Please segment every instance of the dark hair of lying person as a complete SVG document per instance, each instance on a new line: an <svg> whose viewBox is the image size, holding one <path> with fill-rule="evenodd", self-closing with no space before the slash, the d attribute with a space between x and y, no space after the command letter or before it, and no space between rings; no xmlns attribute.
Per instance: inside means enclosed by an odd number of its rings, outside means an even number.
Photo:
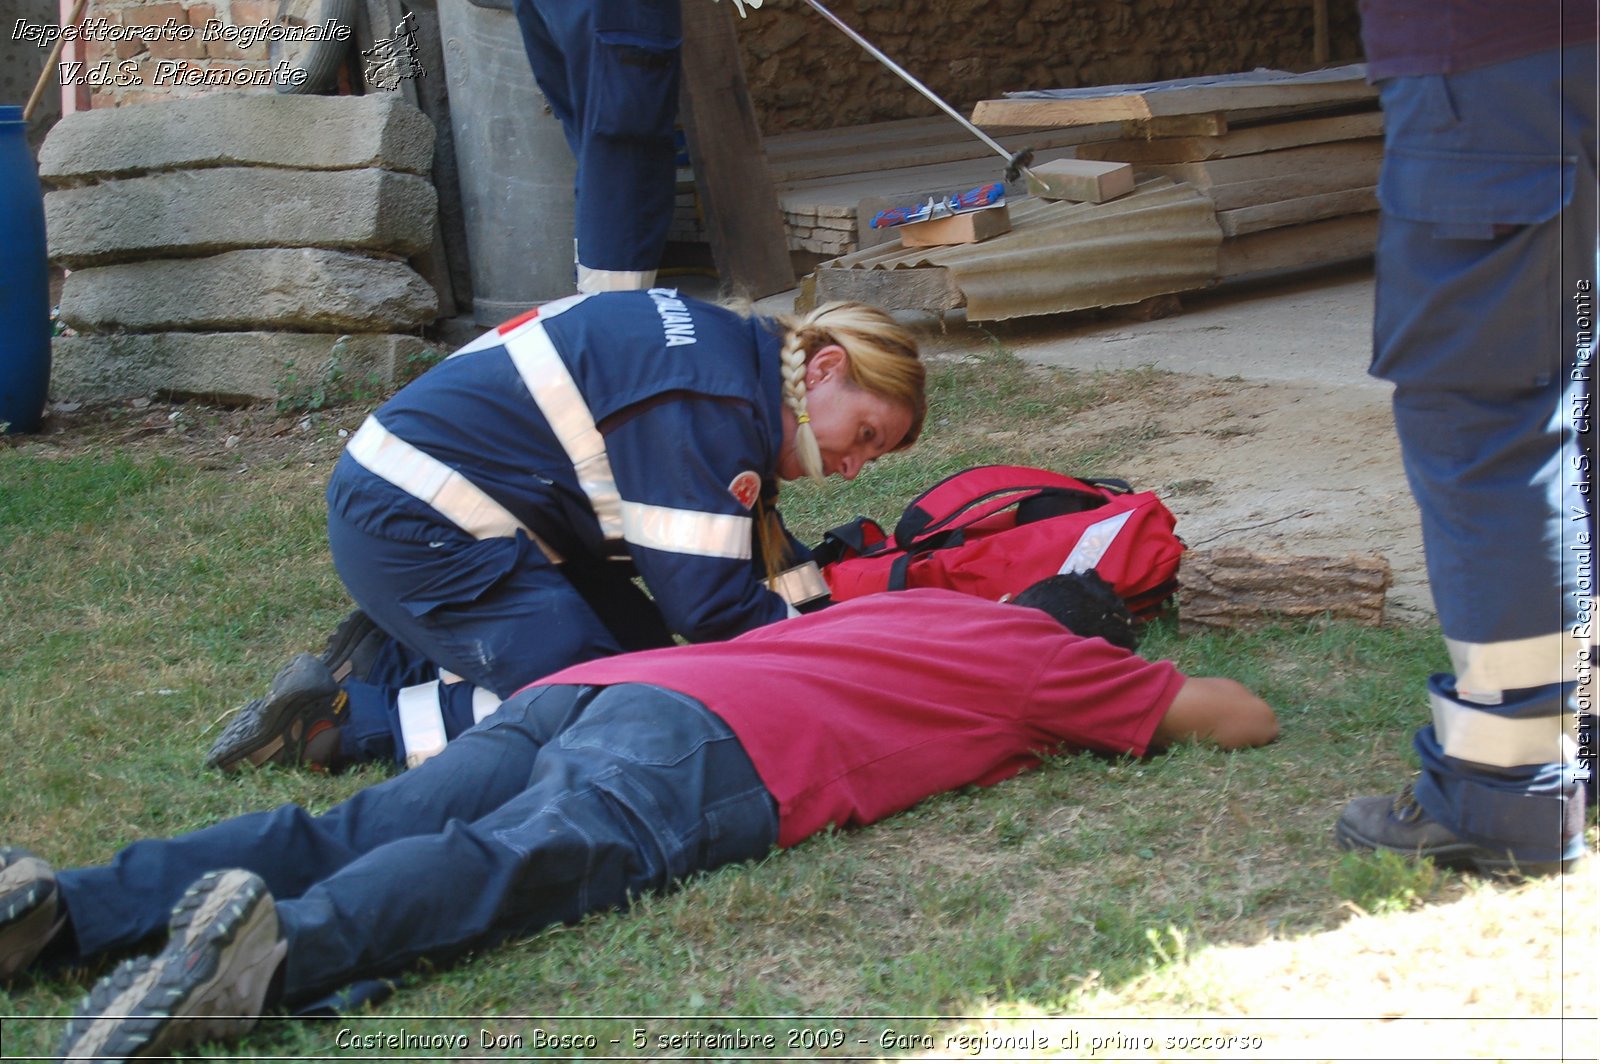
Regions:
<svg viewBox="0 0 1600 1064"><path fill-rule="evenodd" d="M1122 599L1108 582L1091 570L1086 572L1055 575L1034 583L1010 600L1013 604L1042 610L1073 633L1087 637L1101 637L1114 645L1134 652L1140 643L1137 623Z"/></svg>

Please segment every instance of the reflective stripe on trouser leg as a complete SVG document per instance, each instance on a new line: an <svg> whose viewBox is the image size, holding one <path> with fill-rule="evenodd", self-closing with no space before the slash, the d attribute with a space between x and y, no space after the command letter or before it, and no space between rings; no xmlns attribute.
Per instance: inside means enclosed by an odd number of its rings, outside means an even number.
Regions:
<svg viewBox="0 0 1600 1064"><path fill-rule="evenodd" d="M396 753L406 767L411 768L438 754L448 742L498 709L501 699L495 692L469 683L441 680L401 689L395 694L398 728L403 748Z"/></svg>
<svg viewBox="0 0 1600 1064"><path fill-rule="evenodd" d="M1503 692L1499 703L1489 707L1460 700L1448 674L1436 674L1429 684L1435 722L1417 731L1413 744L1422 768L1415 784L1416 797L1428 814L1468 841L1506 851L1519 860L1543 862L1575 858L1583 853L1583 805L1576 794L1576 745L1573 739L1573 717L1564 711L1566 694L1573 686L1554 684L1528 690Z"/></svg>
<svg viewBox="0 0 1600 1064"><path fill-rule="evenodd" d="M472 691L472 710L474 723L480 722L499 708L502 700L494 692L475 686Z"/></svg>
<svg viewBox="0 0 1600 1064"><path fill-rule="evenodd" d="M396 708L404 748L402 752L406 768L412 768L442 751L447 743L443 712L440 699L441 681L435 681L401 689L396 696Z"/></svg>
<svg viewBox="0 0 1600 1064"><path fill-rule="evenodd" d="M655 269L636 271L607 270L591 268L579 262L577 266L577 290L581 293L589 294L602 292L643 290L654 286L657 273Z"/></svg>

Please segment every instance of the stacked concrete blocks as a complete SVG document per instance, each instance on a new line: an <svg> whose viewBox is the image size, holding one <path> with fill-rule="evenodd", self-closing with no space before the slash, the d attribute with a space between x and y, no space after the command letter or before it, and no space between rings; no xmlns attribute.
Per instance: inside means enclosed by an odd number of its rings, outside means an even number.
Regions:
<svg viewBox="0 0 1600 1064"><path fill-rule="evenodd" d="M56 339L52 393L70 399L159 394L235 402L282 398L293 381L321 380L335 374L391 384L406 360L428 346L410 333L435 320L439 307L434 289L405 261L431 246L437 200L431 182L433 124L397 94L342 97L225 93L186 100L77 113L58 123L41 151L41 176L56 189L45 196L51 260L69 269L61 298L61 316L79 335Z"/></svg>

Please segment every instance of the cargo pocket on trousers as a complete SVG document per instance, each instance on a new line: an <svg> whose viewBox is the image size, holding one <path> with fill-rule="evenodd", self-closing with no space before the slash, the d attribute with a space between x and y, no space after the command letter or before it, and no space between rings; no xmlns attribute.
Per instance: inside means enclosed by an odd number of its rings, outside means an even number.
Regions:
<svg viewBox="0 0 1600 1064"><path fill-rule="evenodd" d="M439 559L423 572L410 574L417 582L400 597L401 604L415 617L421 618L446 607L467 605L475 601L520 566L542 563L548 565L524 533L519 532L515 537L493 537L458 546L453 544L441 548Z"/></svg>
<svg viewBox="0 0 1600 1064"><path fill-rule="evenodd" d="M1377 195L1384 211L1403 220L1433 225L1435 236L1444 239L1489 239L1504 233L1505 228L1537 224L1552 220L1573 197L1576 161L1559 155L1530 155L1437 151L1391 148L1385 156Z"/></svg>
<svg viewBox="0 0 1600 1064"><path fill-rule="evenodd" d="M590 130L603 136L626 139L670 137L677 104L680 40L619 31L598 31L590 65L587 107Z"/></svg>

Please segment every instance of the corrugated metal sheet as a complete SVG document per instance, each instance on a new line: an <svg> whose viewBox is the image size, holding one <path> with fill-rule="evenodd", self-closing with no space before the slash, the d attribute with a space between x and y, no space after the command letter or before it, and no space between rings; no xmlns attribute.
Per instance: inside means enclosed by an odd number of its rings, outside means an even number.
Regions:
<svg viewBox="0 0 1600 1064"><path fill-rule="evenodd" d="M1153 296L1205 288L1218 278L1218 250L1223 237L1210 199L1189 186L1161 177L1141 182L1131 194L1103 204L1052 202L1029 197L1009 205L1013 231L978 244L923 248L883 245L840 258L819 269L892 270L944 267L964 297L969 321L992 320L1134 303Z"/></svg>

